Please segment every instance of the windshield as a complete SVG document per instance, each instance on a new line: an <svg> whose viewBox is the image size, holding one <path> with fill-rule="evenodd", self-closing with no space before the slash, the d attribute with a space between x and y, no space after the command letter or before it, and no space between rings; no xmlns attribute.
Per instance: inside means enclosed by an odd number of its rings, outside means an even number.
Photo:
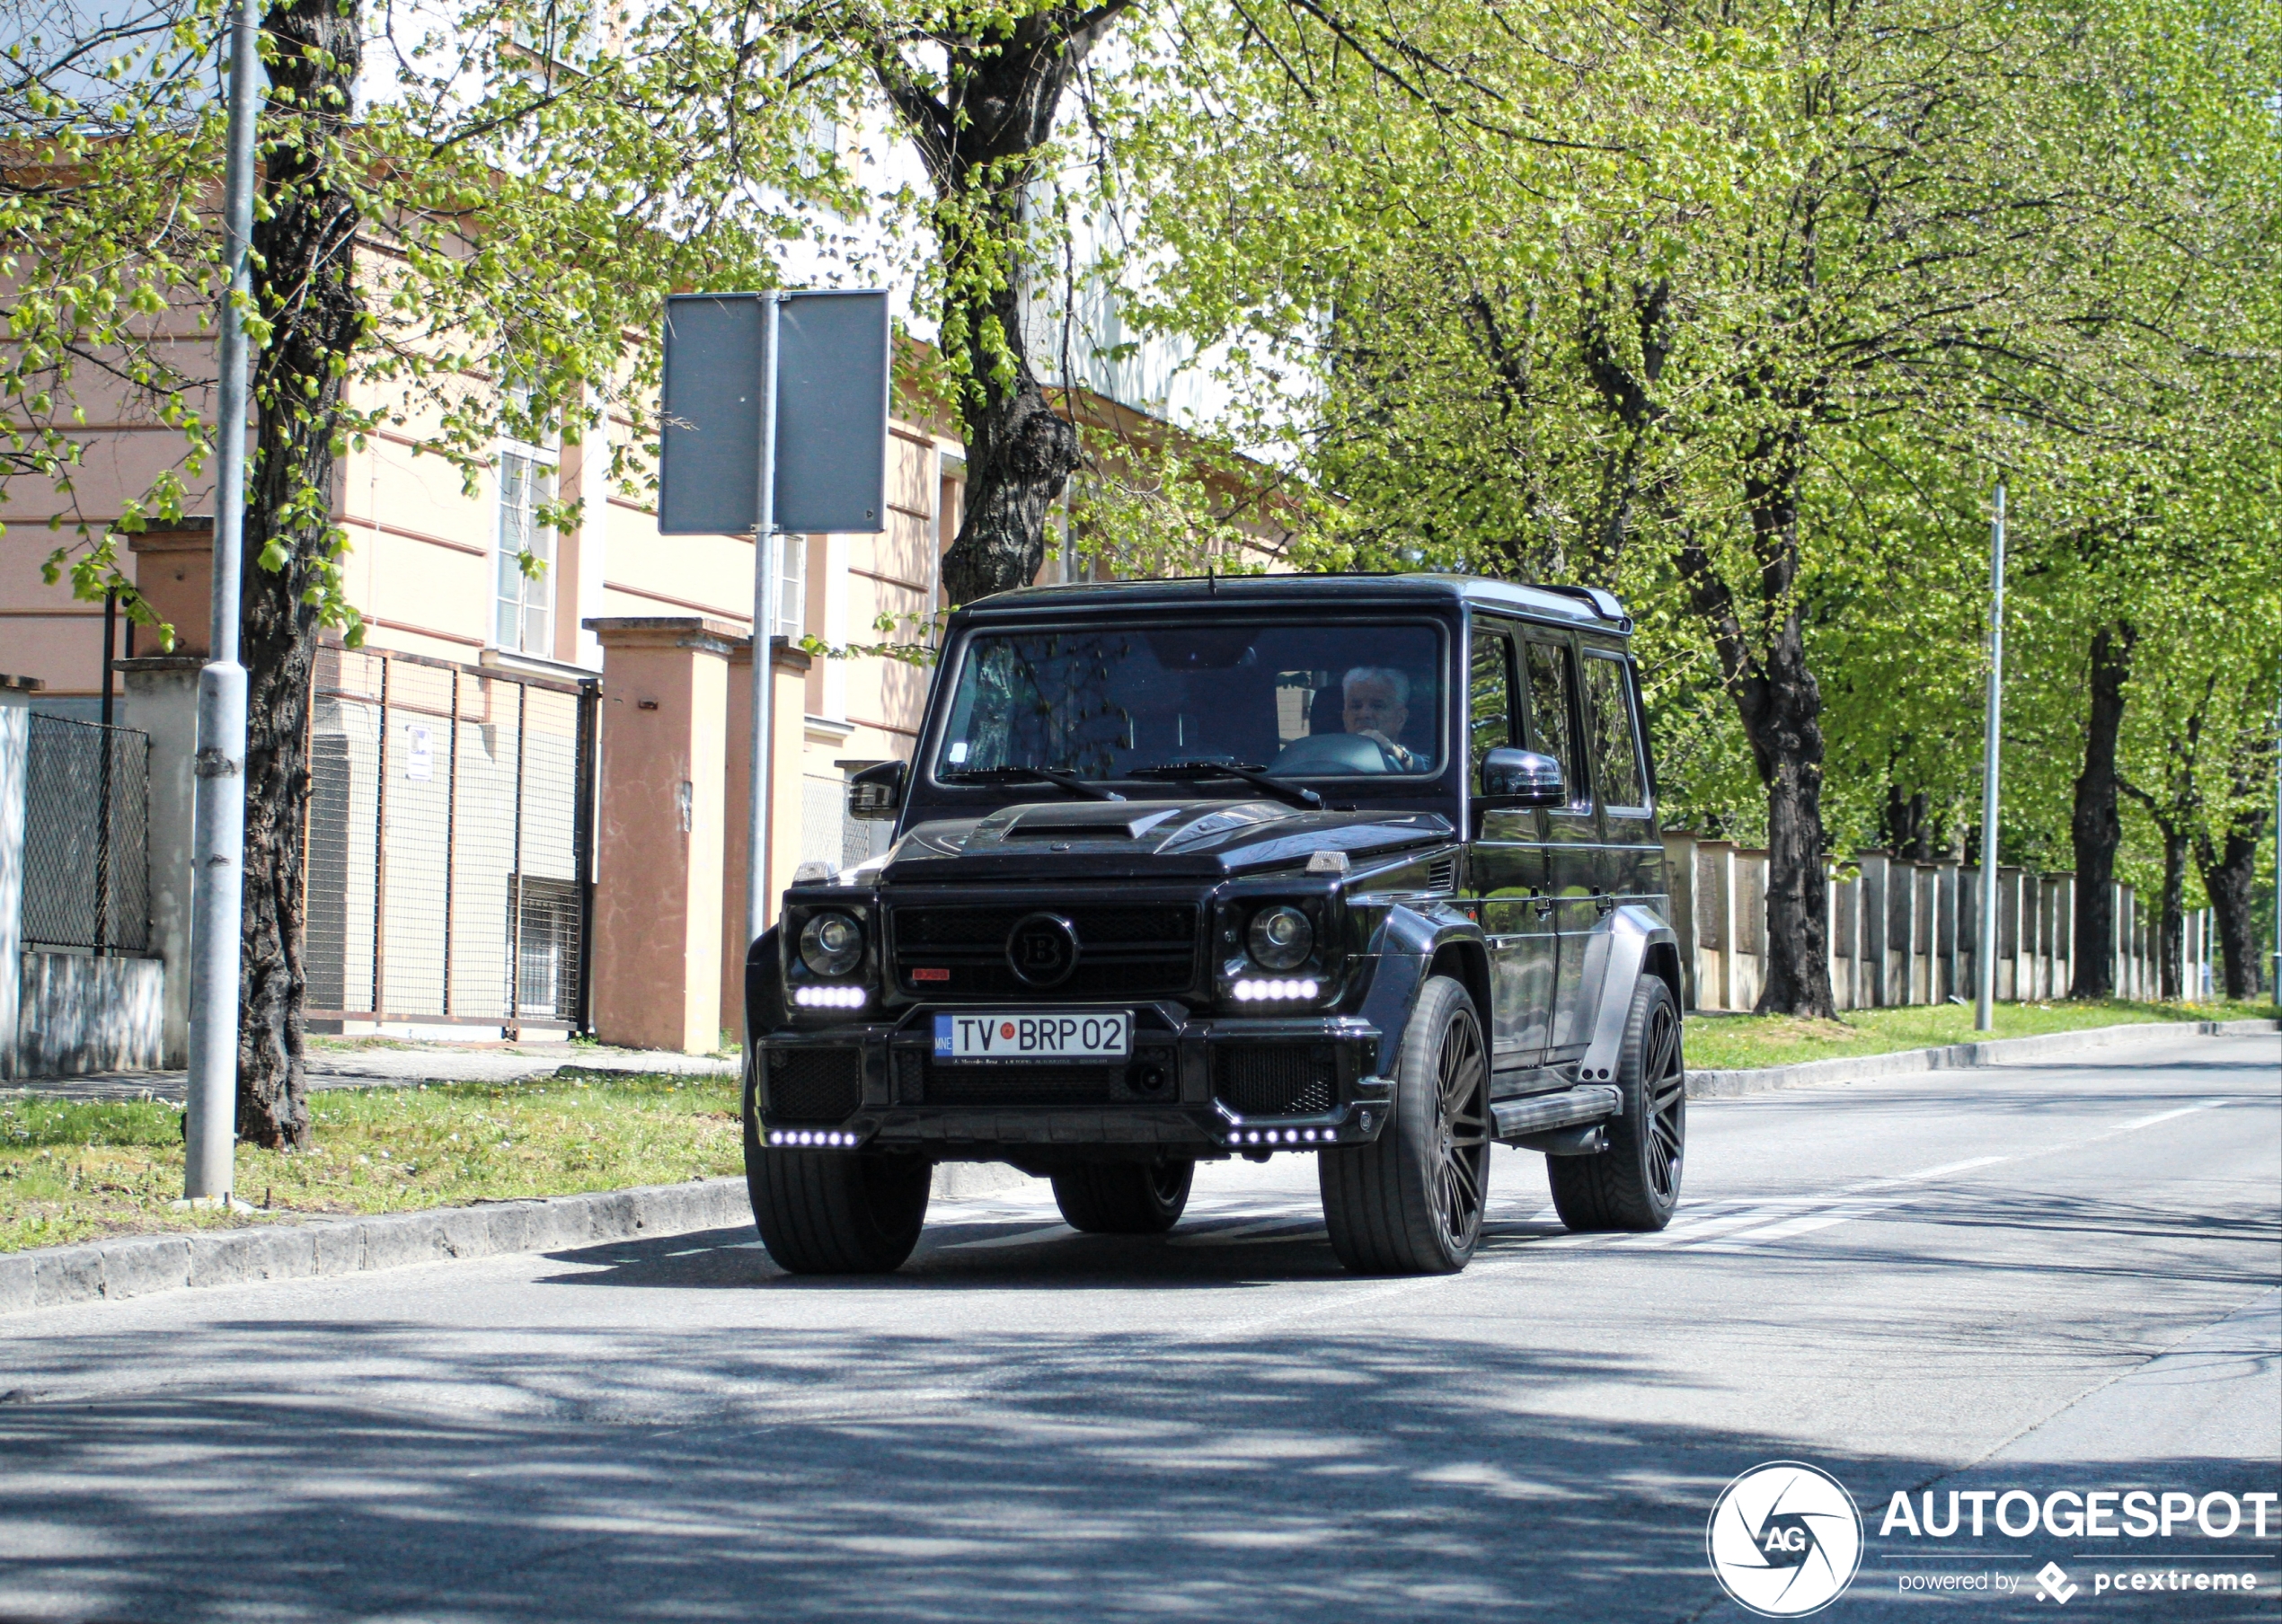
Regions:
<svg viewBox="0 0 2282 1624"><path fill-rule="evenodd" d="M1439 769L1443 699L1439 632L1430 624L1315 624L1215 622L1201 624L977 634L968 642L934 770L945 781L1005 769L1042 768L1096 780L1125 778L1154 767L1219 761L1246 764L1296 778L1432 774Z"/></svg>

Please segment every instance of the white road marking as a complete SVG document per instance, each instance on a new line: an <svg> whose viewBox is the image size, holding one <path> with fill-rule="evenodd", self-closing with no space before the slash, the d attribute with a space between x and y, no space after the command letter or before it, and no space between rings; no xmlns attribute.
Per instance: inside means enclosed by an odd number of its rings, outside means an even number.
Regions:
<svg viewBox="0 0 2282 1624"><path fill-rule="evenodd" d="M1705 1251L1744 1251L1765 1242L1783 1240L1845 1223L1902 1204L1900 1197L1878 1202L1853 1202L1819 1212L1801 1214L1759 1228L1744 1230L1714 1238L1694 1249Z"/></svg>
<svg viewBox="0 0 2282 1624"><path fill-rule="evenodd" d="M1263 1237L1273 1231L1323 1227L1320 1214L1276 1217L1216 1230L1174 1235L1172 1244L1185 1246L1198 1246L1225 1244L1248 1239Z"/></svg>
<svg viewBox="0 0 2282 1624"><path fill-rule="evenodd" d="M1023 1230L1013 1234L951 1243L936 1249L942 1250L996 1249L1031 1244L1053 1237L1073 1235L1077 1232L1066 1223L1057 1222L1039 1228Z"/></svg>

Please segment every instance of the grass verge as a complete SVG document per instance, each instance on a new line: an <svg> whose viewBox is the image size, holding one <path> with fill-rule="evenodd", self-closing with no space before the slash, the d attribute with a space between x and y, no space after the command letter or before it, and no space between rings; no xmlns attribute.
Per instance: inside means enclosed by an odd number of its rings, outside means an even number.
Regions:
<svg viewBox="0 0 2282 1624"><path fill-rule="evenodd" d="M1913 1006L1848 1012L1835 1020L1809 1020L1780 1016L1690 1016L1685 1027L1685 1059L1692 1069L1747 1069L1894 1052L1995 1038L2016 1037L2125 1024L2273 1017L2271 1002L2148 1003L2117 1001L1995 1005L1993 1033L1975 1033L1970 1005Z"/></svg>
<svg viewBox="0 0 2282 1624"><path fill-rule="evenodd" d="M636 1075L504 1084L456 1084L314 1091L309 1096L315 1147L300 1154L237 1147L236 1195L261 1209L252 1215L175 1212L171 1204L183 1193L182 1113L164 1101L76 1102L22 1094L0 1096L0 1252L135 1232L231 1227L330 1214L367 1214L622 1188L736 1173L742 1169L736 1079Z"/></svg>

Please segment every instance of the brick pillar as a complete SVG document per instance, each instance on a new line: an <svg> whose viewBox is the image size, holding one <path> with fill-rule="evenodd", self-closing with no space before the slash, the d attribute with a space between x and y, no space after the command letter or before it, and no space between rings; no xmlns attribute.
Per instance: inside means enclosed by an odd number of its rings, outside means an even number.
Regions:
<svg viewBox="0 0 2282 1624"><path fill-rule="evenodd" d="M741 640L730 657L725 754L727 812L723 876L720 1007L724 1028L743 1032L743 981L747 808L749 803L752 657L750 640ZM773 696L767 921L774 925L783 896L799 864L801 845L806 700L812 658L779 637L772 640Z"/></svg>
<svg viewBox="0 0 2282 1624"><path fill-rule="evenodd" d="M133 555L136 588L145 601L173 631L175 640L171 653L177 656L206 656L210 640L213 518L193 517L179 521L174 528L150 530L127 537L128 552ZM140 653L157 654L155 633L142 631Z"/></svg>
<svg viewBox="0 0 2282 1624"><path fill-rule="evenodd" d="M205 659L201 654L181 653L113 661L124 676L128 714L135 727L150 737L147 843L150 946L164 965L162 1022L162 1064L170 1068L186 1065L190 970L190 893L194 852L195 763L199 676ZM205 641L205 622L199 622L199 641Z"/></svg>
<svg viewBox="0 0 2282 1624"><path fill-rule="evenodd" d="M605 651L590 1009L597 1035L606 1042L696 1053L711 1053L720 1043L727 716L730 658L744 635L732 624L697 616L588 619Z"/></svg>

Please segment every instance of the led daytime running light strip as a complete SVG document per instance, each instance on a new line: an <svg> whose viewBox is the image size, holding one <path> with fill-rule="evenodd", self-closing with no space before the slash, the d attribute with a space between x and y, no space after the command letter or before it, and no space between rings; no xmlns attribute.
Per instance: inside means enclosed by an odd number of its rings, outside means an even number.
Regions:
<svg viewBox="0 0 2282 1624"><path fill-rule="evenodd" d="M1320 983L1313 978L1275 979L1248 978L1236 981L1233 987L1234 997L1240 1002L1254 1002L1313 1000L1320 994Z"/></svg>
<svg viewBox="0 0 2282 1624"><path fill-rule="evenodd" d="M1336 1130L1331 1128L1302 1129L1236 1130L1228 1134L1226 1142L1232 1145L1254 1144L1270 1144L1331 1143L1336 1142Z"/></svg>
<svg viewBox="0 0 2282 1624"><path fill-rule="evenodd" d="M862 1009L868 1001L868 990L860 986L802 986L795 990L794 1002L798 1006L815 1008Z"/></svg>
<svg viewBox="0 0 2282 1624"><path fill-rule="evenodd" d="M859 1136L853 1132L796 1130L780 1130L770 1133L769 1143L773 1147L854 1147L859 1142Z"/></svg>

